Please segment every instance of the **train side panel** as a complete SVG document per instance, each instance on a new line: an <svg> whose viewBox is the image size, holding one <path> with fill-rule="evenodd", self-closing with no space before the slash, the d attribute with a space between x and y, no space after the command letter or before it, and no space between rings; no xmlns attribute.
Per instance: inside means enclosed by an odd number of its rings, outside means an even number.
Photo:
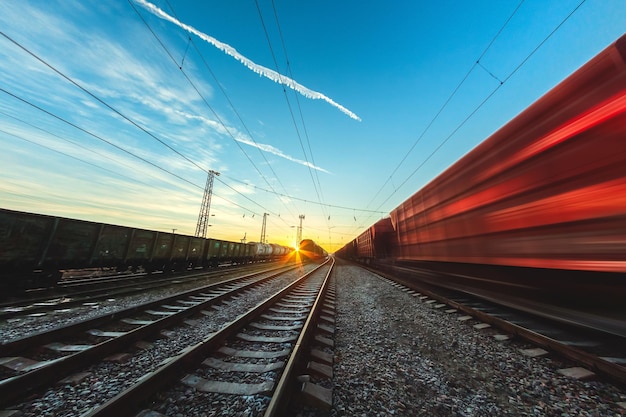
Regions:
<svg viewBox="0 0 626 417"><path fill-rule="evenodd" d="M398 258L402 260L436 261L612 272L626 272L626 173L626 37L623 37L565 80L417 193L391 212L391 220L397 232Z"/></svg>
<svg viewBox="0 0 626 417"><path fill-rule="evenodd" d="M53 273L41 270L41 262L47 246L49 242L49 238L56 225L56 219L49 216L18 212L4 209L0 209L0 289L6 294L16 290L20 290L45 285L53 285L58 278L58 273Z"/></svg>
<svg viewBox="0 0 626 417"><path fill-rule="evenodd" d="M138 229L134 229L130 241L126 257L126 261L129 266L136 267L146 264L146 262L150 260L155 246L157 233L158 232Z"/></svg>
<svg viewBox="0 0 626 417"><path fill-rule="evenodd" d="M55 221L53 217L0 209L0 269L4 272L27 271L37 268L42 257L52 231L55 225Z"/></svg>
<svg viewBox="0 0 626 417"><path fill-rule="evenodd" d="M87 268L91 266L92 254L95 254L96 246L103 224L94 223L78 220L60 218L56 228L52 233L52 237L44 255L42 269L72 269Z"/></svg>
<svg viewBox="0 0 626 417"><path fill-rule="evenodd" d="M132 229L119 226L107 225L103 225L100 230L97 242L89 264L90 267L120 267L124 265L125 258L128 248L130 239L132 235Z"/></svg>
<svg viewBox="0 0 626 417"><path fill-rule="evenodd" d="M203 267L203 261L205 246L208 242L207 240L202 238L196 237L191 237L189 245L188 258L187 260L190 267L194 268Z"/></svg>

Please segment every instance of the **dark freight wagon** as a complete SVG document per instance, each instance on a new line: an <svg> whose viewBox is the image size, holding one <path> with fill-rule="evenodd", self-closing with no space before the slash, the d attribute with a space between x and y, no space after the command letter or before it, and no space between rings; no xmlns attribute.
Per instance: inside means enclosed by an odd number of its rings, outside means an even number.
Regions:
<svg viewBox="0 0 626 417"><path fill-rule="evenodd" d="M272 246L265 244L258 251L256 244L207 239L171 233L146 230L58 217L0 209L0 286L5 294L30 288L53 286L67 270L95 270L110 273L142 271L146 273L157 271L167 272L180 271L196 268L216 267L220 264L234 264L272 260ZM288 256L293 249L276 245L284 256Z"/></svg>

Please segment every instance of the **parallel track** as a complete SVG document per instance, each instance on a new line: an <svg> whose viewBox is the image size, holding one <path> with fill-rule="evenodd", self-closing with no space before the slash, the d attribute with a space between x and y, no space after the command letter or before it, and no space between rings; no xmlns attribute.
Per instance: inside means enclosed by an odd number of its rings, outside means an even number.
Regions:
<svg viewBox="0 0 626 417"><path fill-rule="evenodd" d="M439 308L447 306L499 329L510 335L516 336L529 342L534 345L541 347L620 384L626 384L626 338L615 334L613 325L610 333L601 328L594 328L589 322L582 320L580 324L561 317L558 321L555 316L558 310L553 309L549 315L540 305L530 302L526 303L523 308L515 309L515 304L507 302L508 297L504 295L497 297L457 291L446 288L436 287L431 280L426 279L427 283L420 280L420 276L425 271L404 269L394 272L366 268L412 292L425 302L438 303ZM534 307L541 310L533 311Z"/></svg>
<svg viewBox="0 0 626 417"><path fill-rule="evenodd" d="M165 398L169 396L162 391L170 386L184 384L209 395L259 396L272 396L265 409L265 416L274 416L285 412L294 383L293 379L309 341L318 327L317 322L327 290L334 260L330 260L323 265L267 299L200 343L182 352L165 363L157 370L146 375L129 388L104 404L84 415L90 417L115 415L120 416L134 415L139 411L138 404L155 403L154 397L159 393ZM270 381L258 382L266 372L281 374L279 382ZM251 374L257 374L256 383L245 383L240 375ZM264 365L246 363L244 358L255 358L268 363ZM228 361L220 360L225 354L229 357ZM204 404L212 404L205 399ZM236 350L229 346L237 346Z"/></svg>
<svg viewBox="0 0 626 417"><path fill-rule="evenodd" d="M237 275L243 272L249 273L264 272L275 269L279 269L285 265L281 263L279 268L275 268L276 264L263 264L263 266L228 268L217 270L196 271L183 274L161 276L157 275L145 276L139 282L136 277L127 277L123 279L96 281L88 280L80 284L69 286L60 286L53 291L0 303L0 320L26 315L45 312L57 309L64 309L87 302L137 293L158 288L170 287L176 284L186 284L209 279L218 279L223 280L228 277Z"/></svg>
<svg viewBox="0 0 626 417"><path fill-rule="evenodd" d="M37 334L0 345L0 360L6 368L12 368L14 373L0 382L0 405L23 397L35 389L58 380L64 376L116 352L133 343L151 335L157 334L161 330L180 322L194 314L200 313L207 308L244 291L251 291L256 287L296 266L259 278L254 274L203 287L96 318ZM42 352L47 352L48 360L39 361L32 359ZM30 351L31 359L23 358L24 353ZM109 328L105 331L99 330L105 326ZM84 344L85 338L90 342Z"/></svg>

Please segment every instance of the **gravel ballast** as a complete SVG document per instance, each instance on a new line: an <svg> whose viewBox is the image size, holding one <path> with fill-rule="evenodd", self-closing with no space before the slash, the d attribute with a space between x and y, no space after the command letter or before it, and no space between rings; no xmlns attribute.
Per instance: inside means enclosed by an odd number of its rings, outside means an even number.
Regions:
<svg viewBox="0 0 626 417"><path fill-rule="evenodd" d="M553 357L529 358L521 354L520 349L533 347L519 340L499 342L492 337L498 330L490 329L477 330L472 327L477 321L460 322L458 313L447 313L393 286L389 282L357 266L340 264L336 273L337 303L333 389L333 409L327 414L308 409L301 412L302 416L324 415L341 416L623 416L625 411L617 403L626 401L624 390L605 382L572 380L557 373L560 368L570 366Z"/></svg>
<svg viewBox="0 0 626 417"><path fill-rule="evenodd" d="M70 324L112 313L156 300L176 295L200 287L234 279L234 275L210 276L204 279L186 281L172 276L172 282L181 282L167 287L161 287L132 294L112 296L107 299L100 299L94 302L86 301L83 305L66 307L62 304L43 315L38 313L25 315L0 321L0 343L4 343L29 336L36 333L46 331ZM274 272L267 272L268 275Z"/></svg>
<svg viewBox="0 0 626 417"><path fill-rule="evenodd" d="M294 270L258 287L252 292L241 294L236 298L210 309L209 317L201 314L196 317L194 326L182 325L161 333L168 335L149 340L149 346L144 349L128 348L129 358L123 362L109 361L100 362L74 375L84 374L77 382L61 383L46 390L24 402L7 407L12 410L18 410L22 413L19 417L38 416L80 416L92 408L111 398L149 372L157 368L167 359L180 353L183 349L198 343L268 297L291 283L302 274L303 270ZM161 290L154 293L146 293L141 301L145 302L148 298L163 294ZM57 322L46 317L40 317L42 324L50 325ZM101 304L99 310L100 314L116 307ZM117 300L116 304L133 303L126 299ZM306 265L304 270L310 270L314 266Z"/></svg>
<svg viewBox="0 0 626 417"><path fill-rule="evenodd" d="M334 376L331 384L325 386L333 388L333 408L327 413L308 408L300 411L299 416L359 416L561 416L625 416L625 410L617 403L626 402L625 388L600 381L579 381L560 375L556 370L573 365L552 356L537 358L526 357L519 351L532 346L520 340L497 341L492 337L499 332L492 328L475 330L476 320L458 321L460 314L450 313L393 286L389 282L357 266L339 263L334 279L336 284L335 348ZM70 416L78 415L115 394L164 360L216 330L241 312L241 308L258 302L263 294L249 294L235 305L224 305L199 326L177 329L179 337L151 340L153 347L137 353L125 364L102 363L87 369L89 375L77 385L62 385L18 406L25 416L43 415ZM248 404L248 414L241 414L241 405L234 399L224 398L223 404L199 404L179 411L171 410L177 416L200 415L262 415L263 404ZM189 387L173 394L172 402L194 402L207 397ZM265 288L264 297L274 288ZM247 396L239 401L250 401Z"/></svg>

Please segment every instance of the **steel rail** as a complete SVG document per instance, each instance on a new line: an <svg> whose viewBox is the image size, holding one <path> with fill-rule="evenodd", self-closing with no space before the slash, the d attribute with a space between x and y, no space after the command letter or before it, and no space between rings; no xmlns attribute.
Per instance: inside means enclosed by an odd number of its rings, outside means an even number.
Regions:
<svg viewBox="0 0 626 417"><path fill-rule="evenodd" d="M331 257L332 262L329 270L325 278L319 293L304 324L303 329L295 344L294 348L287 363L264 415L264 417L274 417L284 415L289 400L292 396L295 385L293 380L296 372L301 367L301 362L307 353L305 350L311 346L311 340L314 336L314 332L320 315L329 285L331 275L334 271L335 261L334 257Z"/></svg>
<svg viewBox="0 0 626 417"><path fill-rule="evenodd" d="M171 275L150 281L146 280L134 282L127 282L122 285L116 286L89 289L85 288L80 291L74 292L68 292L42 297L15 300L9 303L0 303L0 319L6 319L22 315L48 311L52 307L58 308L61 307L66 308L70 306L80 304L86 301L102 298L109 298L113 296L127 295L145 290L147 286L151 289L170 286L174 283L178 282L183 283L189 283L200 280L226 276L233 276L242 272L243 268L229 269L220 271L207 271L181 275ZM248 274L255 274L264 273L284 268L284 265L277 268L268 268L264 269L256 268L251 268ZM67 298L72 300L52 304L54 299ZM27 305L20 309L17 304ZM44 303L47 305L35 305L38 303ZM98 284L94 283L94 287Z"/></svg>
<svg viewBox="0 0 626 417"><path fill-rule="evenodd" d="M204 301L140 327L129 331L123 335L115 337L95 345L89 348L51 361L40 367L18 375L0 381L0 406L23 396L35 389L55 381L77 369L84 367L103 357L176 323L223 299L273 278L285 272L281 271ZM0 356L8 356L20 350L37 345L43 345L60 337L74 334L81 331L93 328L117 319L148 309L202 292L216 290L220 287L251 278L258 274L236 278L206 287L185 292L180 294L144 304L103 316L28 337L0 346Z"/></svg>
<svg viewBox="0 0 626 417"><path fill-rule="evenodd" d="M133 385L113 398L82 415L82 417L106 417L114 415L119 417L135 415L137 405L148 399L153 393L162 388L173 383L190 366L197 363L200 359L221 346L225 340L234 335L268 308L310 277L327 263L327 261L303 276L245 313L226 326L197 344L184 349L181 353L168 359L157 369L143 376Z"/></svg>
<svg viewBox="0 0 626 417"><path fill-rule="evenodd" d="M546 349L550 350L574 362L590 369L617 383L626 384L626 367L620 365L588 352L579 349L573 346L569 346L554 339L503 319L452 300L420 287L414 282L399 278L389 273L359 265L373 273L406 286L442 303L448 304L452 307L500 329Z"/></svg>

